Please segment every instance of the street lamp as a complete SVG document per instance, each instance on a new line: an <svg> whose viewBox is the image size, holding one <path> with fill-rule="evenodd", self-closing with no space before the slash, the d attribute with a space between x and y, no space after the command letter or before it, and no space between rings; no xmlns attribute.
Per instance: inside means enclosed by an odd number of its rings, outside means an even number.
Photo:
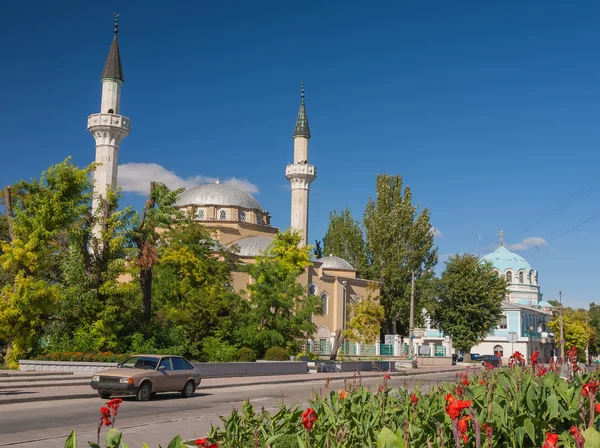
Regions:
<svg viewBox="0 0 600 448"><path fill-rule="evenodd" d="M562 301L562 291L559 291L559 299L560 303L559 310L560 335L561 353L561 357L563 363L564 361L565 356L564 343L563 320Z"/></svg>
<svg viewBox="0 0 600 448"><path fill-rule="evenodd" d="M545 351L544 349L542 336L543 328L540 321L537 328L538 337L540 338L542 351L542 363L544 362L545 356Z"/></svg>
<svg viewBox="0 0 600 448"><path fill-rule="evenodd" d="M533 326L530 325L529 328L529 334L528 332L529 340L529 358L531 358L531 356L533 353L533 347L532 338Z"/></svg>

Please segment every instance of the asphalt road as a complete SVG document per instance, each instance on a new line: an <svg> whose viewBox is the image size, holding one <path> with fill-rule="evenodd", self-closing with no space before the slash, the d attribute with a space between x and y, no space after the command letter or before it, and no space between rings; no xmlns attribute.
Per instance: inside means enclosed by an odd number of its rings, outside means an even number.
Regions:
<svg viewBox="0 0 600 448"><path fill-rule="evenodd" d="M274 409L282 400L287 404L299 403L306 404L313 392L326 387L324 382L302 383L237 387L203 391L199 389L194 397L182 399L179 394L159 394L148 402L138 402L133 398L125 398L120 408L115 427L124 432L124 440L131 447L140 447L143 440L152 447L160 445L166 447L171 439L179 433L186 440L206 435L212 423L219 424L219 415L228 415L233 408L240 408L244 399L250 399L257 410L264 406L266 410ZM30 448L62 448L66 438L73 428L77 431L79 446L87 446L87 440L96 441L96 430L99 417L99 408L105 401L98 398L4 405L0 407L0 446L26 446ZM393 377L389 384L393 387L423 388L427 391L428 385L454 380L456 371L407 377ZM383 377L363 379L362 385L374 388L383 381ZM329 387L332 391L343 387L343 380L331 381Z"/></svg>

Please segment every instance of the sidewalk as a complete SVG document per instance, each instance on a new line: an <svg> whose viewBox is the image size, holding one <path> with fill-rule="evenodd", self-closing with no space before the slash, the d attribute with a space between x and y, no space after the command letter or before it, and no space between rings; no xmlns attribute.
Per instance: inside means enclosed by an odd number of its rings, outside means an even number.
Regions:
<svg viewBox="0 0 600 448"><path fill-rule="evenodd" d="M34 387L20 388L15 384L9 389L0 389L0 405L31 402L91 398L97 397L96 392L88 385L58 385L54 387L48 386L38 388ZM198 391L214 389L257 385L314 382L323 382L327 379L336 380L351 379L355 376L355 372L336 372L334 373L320 373L293 375L244 377L214 378L204 379L199 386ZM466 366L458 365L456 366L420 368L397 372L391 372L391 376L396 377L420 375L432 373L452 372L465 370ZM364 378L383 376L385 372L361 372L360 376ZM475 370L480 366L470 366L470 370Z"/></svg>

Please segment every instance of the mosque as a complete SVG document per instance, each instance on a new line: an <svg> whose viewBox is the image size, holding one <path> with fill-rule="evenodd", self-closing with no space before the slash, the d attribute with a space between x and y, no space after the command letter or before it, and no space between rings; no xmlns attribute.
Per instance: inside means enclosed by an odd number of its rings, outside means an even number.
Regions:
<svg viewBox="0 0 600 448"><path fill-rule="evenodd" d="M182 193L177 204L181 210L194 210L197 222L211 230L218 246L228 248L241 264L255 262L255 257L264 253L279 230L271 225L271 216L251 194L234 186L217 182L190 188ZM312 317L317 329L314 339L308 342L323 354L330 350L336 332L345 328L348 317L348 305L367 296L377 299L379 295L379 288L368 280L357 278L357 270L344 259L331 255L317 259L297 280L305 286L310 294L319 296L322 304L323 315ZM130 134L130 119L121 115L120 102L124 79L118 43L118 15L115 22L113 39L101 77L102 88L101 111L88 117L88 129L96 141L96 161L99 165L94 172L94 211L99 207L99 198L106 197L107 191L117 189L118 159L121 142ZM316 166L309 164L309 143L311 136L304 97L304 85L302 85L301 100L293 134L293 162L285 168L285 175L291 185L291 218L290 227L301 234L301 246L305 246L307 242L309 215L309 187L317 176ZM246 290L252 279L244 272L233 272L232 284L236 291Z"/></svg>
<svg viewBox="0 0 600 448"><path fill-rule="evenodd" d="M482 261L487 261L491 263L495 272L506 279L509 284L506 297L502 304L503 315L497 328L479 344L471 348L471 353L486 355L496 354L506 360L517 350L528 358L535 350L539 350L545 361L554 355L555 347L554 335L549 331L547 324L552 318L552 305L546 301L542 300L542 294L540 290L539 275L523 257L508 250L504 245L503 237L505 233L501 230L499 234L500 243L497 249L481 258ZM433 327L424 309L426 327L422 333L422 343L445 339L440 331Z"/></svg>

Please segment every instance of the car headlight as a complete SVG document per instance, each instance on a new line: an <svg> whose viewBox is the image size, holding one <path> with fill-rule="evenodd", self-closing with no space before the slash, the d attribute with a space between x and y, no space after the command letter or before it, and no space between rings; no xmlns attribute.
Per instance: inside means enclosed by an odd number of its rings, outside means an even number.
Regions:
<svg viewBox="0 0 600 448"><path fill-rule="evenodd" d="M98 382L100 381L100 377L98 375L94 375L96 376L93 376L92 381L94 382Z"/></svg>
<svg viewBox="0 0 600 448"><path fill-rule="evenodd" d="M133 378L123 377L119 380L120 385L121 384L133 384Z"/></svg>

